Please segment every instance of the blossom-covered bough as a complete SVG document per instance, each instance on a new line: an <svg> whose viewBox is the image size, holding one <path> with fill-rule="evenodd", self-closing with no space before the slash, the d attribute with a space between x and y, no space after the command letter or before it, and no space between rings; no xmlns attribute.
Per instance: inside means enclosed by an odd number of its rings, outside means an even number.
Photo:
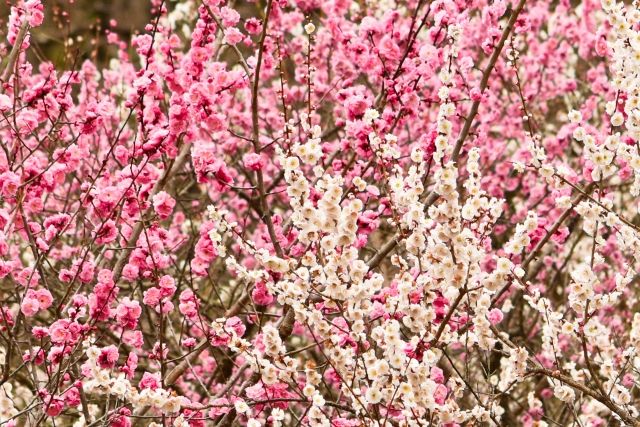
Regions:
<svg viewBox="0 0 640 427"><path fill-rule="evenodd" d="M113 56L107 66L73 60L58 66L33 53L32 39L48 12L39 0L17 0L11 8L0 71L0 426L260 426L516 426L640 426L640 320L638 296L640 257L640 13L636 2L510 0L261 0L242 2L214 0L151 1L152 21L129 41L107 29L104 40Z"/></svg>

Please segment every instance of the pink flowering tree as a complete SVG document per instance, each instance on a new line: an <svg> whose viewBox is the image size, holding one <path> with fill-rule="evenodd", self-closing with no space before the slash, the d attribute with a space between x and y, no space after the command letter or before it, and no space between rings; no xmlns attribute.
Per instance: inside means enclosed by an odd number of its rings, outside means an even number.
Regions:
<svg viewBox="0 0 640 427"><path fill-rule="evenodd" d="M151 22L128 41L108 29L103 36L111 55L107 67L81 58L57 68L31 43L48 12L39 0L12 0L0 71L0 426L455 426L640 426L640 275L640 12L635 2L546 0L252 0L151 0Z"/></svg>

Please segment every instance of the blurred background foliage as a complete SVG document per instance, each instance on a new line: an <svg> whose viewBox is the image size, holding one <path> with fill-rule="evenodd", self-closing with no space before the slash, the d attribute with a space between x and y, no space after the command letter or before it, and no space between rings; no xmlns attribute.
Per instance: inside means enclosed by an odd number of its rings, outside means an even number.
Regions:
<svg viewBox="0 0 640 427"><path fill-rule="evenodd" d="M57 67L68 69L73 67L74 62L79 65L86 59L91 59L104 66L113 55L115 47L107 46L105 32L107 28L119 34L121 39L128 42L131 35L144 31L144 27L151 20L151 5L149 0L44 0L45 10L45 20L43 25L35 30L32 37L31 59L37 62L45 60L50 61ZM18 2L14 0L0 0L0 32L2 42L6 44L7 23L11 6ZM175 3L170 1L167 5L171 8Z"/></svg>

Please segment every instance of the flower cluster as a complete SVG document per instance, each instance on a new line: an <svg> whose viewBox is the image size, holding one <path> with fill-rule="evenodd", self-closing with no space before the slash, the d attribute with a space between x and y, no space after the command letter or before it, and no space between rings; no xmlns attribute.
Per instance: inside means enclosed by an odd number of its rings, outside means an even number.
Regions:
<svg viewBox="0 0 640 427"><path fill-rule="evenodd" d="M151 23L124 39L113 22L92 42L110 57L106 65L81 56L64 40L64 55L77 61L53 65L33 43L48 12L40 0L17 0L10 8L0 71L0 425L221 426L463 426L640 425L640 327L638 277L640 266L640 51L639 4L611 0L574 2L542 0L380 0L150 1Z"/></svg>

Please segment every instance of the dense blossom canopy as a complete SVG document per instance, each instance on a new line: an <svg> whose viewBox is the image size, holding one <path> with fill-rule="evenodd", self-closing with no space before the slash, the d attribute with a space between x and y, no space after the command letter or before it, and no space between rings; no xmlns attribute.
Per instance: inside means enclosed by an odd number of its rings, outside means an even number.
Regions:
<svg viewBox="0 0 640 427"><path fill-rule="evenodd" d="M53 66L31 42L47 15L41 0L16 0L11 7L0 72L0 426L436 426L640 426L640 275L640 11L636 2L547 0L151 0L152 21L128 41L108 29L104 35L113 58L103 67L78 55L65 66Z"/></svg>

